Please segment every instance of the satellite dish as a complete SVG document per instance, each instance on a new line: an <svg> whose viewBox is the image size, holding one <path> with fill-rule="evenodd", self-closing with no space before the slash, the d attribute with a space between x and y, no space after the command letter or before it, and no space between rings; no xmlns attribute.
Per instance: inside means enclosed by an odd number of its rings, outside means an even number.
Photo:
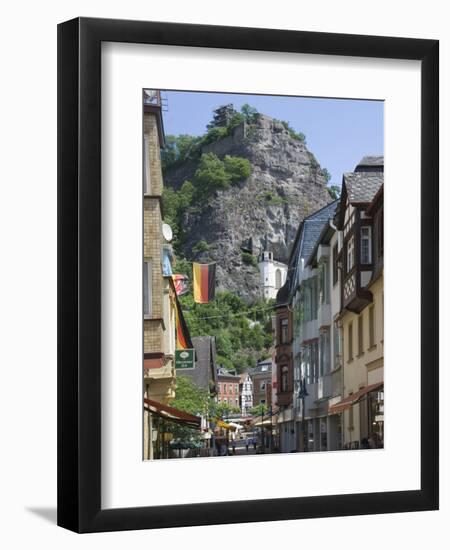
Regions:
<svg viewBox="0 0 450 550"><path fill-rule="evenodd" d="M163 222L162 229L162 233L164 238L167 242L171 242L173 238L173 232L171 228L168 224L164 223Z"/></svg>

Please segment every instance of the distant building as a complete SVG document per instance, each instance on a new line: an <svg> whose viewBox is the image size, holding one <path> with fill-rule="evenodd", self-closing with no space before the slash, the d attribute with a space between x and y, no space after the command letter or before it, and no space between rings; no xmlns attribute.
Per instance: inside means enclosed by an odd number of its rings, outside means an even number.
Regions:
<svg viewBox="0 0 450 550"><path fill-rule="evenodd" d="M217 389L218 376L216 362L216 352L215 337L211 336L201 336L197 337L192 337L192 341L196 354L195 369L179 369L176 376L183 376L192 380L197 387L209 391L211 396L215 397L217 393Z"/></svg>
<svg viewBox="0 0 450 550"><path fill-rule="evenodd" d="M248 372L241 374L239 387L240 389L240 406L242 414L244 415L248 414L250 410L253 406L253 382L250 374Z"/></svg>
<svg viewBox="0 0 450 550"><path fill-rule="evenodd" d="M253 407L262 404L270 406L272 401L272 359L267 359L258 362L257 367L251 370L250 374L253 384Z"/></svg>
<svg viewBox="0 0 450 550"><path fill-rule="evenodd" d="M240 376L232 373L222 368L219 368L218 373L218 390L217 399L218 403L223 403L227 404L231 407L236 408L240 408L239 390Z"/></svg>
<svg viewBox="0 0 450 550"><path fill-rule="evenodd" d="M278 291L284 284L286 280L288 269L287 265L273 259L273 253L265 248L259 256L258 266L260 274L260 281L263 299L275 299Z"/></svg>

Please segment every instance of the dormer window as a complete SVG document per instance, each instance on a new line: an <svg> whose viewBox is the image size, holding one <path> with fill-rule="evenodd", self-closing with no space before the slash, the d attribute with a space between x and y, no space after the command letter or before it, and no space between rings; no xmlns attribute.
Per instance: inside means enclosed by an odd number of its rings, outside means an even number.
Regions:
<svg viewBox="0 0 450 550"><path fill-rule="evenodd" d="M371 226L362 226L361 229L361 264L370 264L372 260L371 231Z"/></svg>

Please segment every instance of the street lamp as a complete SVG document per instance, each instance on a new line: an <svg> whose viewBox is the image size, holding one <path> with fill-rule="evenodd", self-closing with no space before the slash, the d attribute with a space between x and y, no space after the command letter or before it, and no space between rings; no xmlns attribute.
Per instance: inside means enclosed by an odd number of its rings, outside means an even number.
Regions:
<svg viewBox="0 0 450 550"><path fill-rule="evenodd" d="M306 388L306 382L304 376L300 382L300 388L298 394L298 398L302 399L302 420L303 442L303 451L306 452L307 450L307 444L305 420L305 398L309 395Z"/></svg>
<svg viewBox="0 0 450 550"><path fill-rule="evenodd" d="M265 453L264 442L264 429L263 425L264 413L264 404L261 403L260 405L261 411L261 453L263 454Z"/></svg>
<svg viewBox="0 0 450 550"><path fill-rule="evenodd" d="M268 415L270 419L270 443L269 448L270 452L273 452L273 435L272 418L273 414L272 405L270 405L268 411Z"/></svg>

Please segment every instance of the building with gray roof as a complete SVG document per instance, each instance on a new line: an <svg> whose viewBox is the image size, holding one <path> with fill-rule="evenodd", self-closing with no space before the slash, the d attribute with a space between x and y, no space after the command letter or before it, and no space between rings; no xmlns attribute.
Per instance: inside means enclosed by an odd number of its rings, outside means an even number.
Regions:
<svg viewBox="0 0 450 550"><path fill-rule="evenodd" d="M217 380L218 378L216 362L216 350L215 337L211 336L200 336L196 337L192 337L192 341L196 354L195 369L181 369L177 371L177 376L184 376L190 378L198 387L209 391L214 396L217 392Z"/></svg>

